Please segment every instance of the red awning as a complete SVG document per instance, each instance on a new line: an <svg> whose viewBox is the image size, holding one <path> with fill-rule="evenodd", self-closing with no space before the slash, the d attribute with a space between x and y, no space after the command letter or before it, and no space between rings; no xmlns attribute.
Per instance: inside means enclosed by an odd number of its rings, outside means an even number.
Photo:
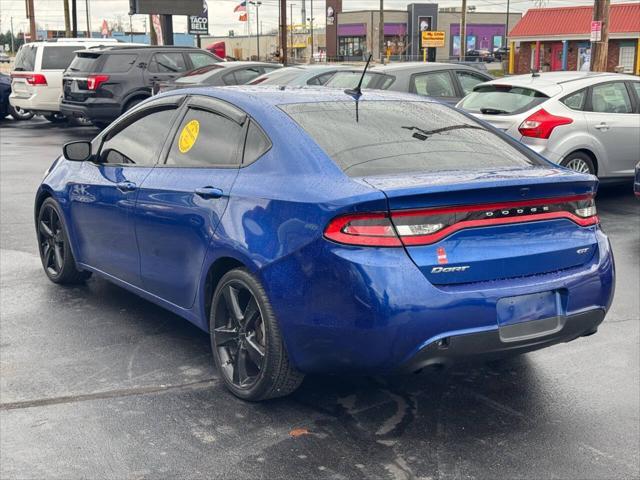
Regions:
<svg viewBox="0 0 640 480"><path fill-rule="evenodd" d="M593 16L593 6L581 6L579 7L566 7L531 9L527 11L523 17L510 32L509 37L515 39L519 37L532 37L582 35L589 35L590 27ZM610 4L610 18L609 33L633 33L637 35L640 31L640 3L629 3L625 4Z"/></svg>

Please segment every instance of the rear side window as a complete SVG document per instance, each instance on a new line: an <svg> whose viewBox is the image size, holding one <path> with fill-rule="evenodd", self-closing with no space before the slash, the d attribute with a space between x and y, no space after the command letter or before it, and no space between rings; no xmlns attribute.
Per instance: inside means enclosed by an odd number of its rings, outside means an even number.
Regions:
<svg viewBox="0 0 640 480"><path fill-rule="evenodd" d="M154 111L139 119L119 132L103 144L101 151L101 161L105 163L144 166L155 165L162 143L157 140L168 136L175 110L174 108Z"/></svg>
<svg viewBox="0 0 640 480"><path fill-rule="evenodd" d="M75 56L75 52L82 49L82 47L74 46L71 47L67 46L64 47L60 46L45 46L43 49L42 63L41 70L64 70L70 65Z"/></svg>
<svg viewBox="0 0 640 480"><path fill-rule="evenodd" d="M586 89L582 89L567 96L560 101L568 107L574 110L579 110L577 111L583 110L585 102L586 96Z"/></svg>
<svg viewBox="0 0 640 480"><path fill-rule="evenodd" d="M110 55L105 55L106 59L101 69L102 72L109 73L123 73L129 71L135 62L137 58L137 54L112 54Z"/></svg>
<svg viewBox="0 0 640 480"><path fill-rule="evenodd" d="M35 62L37 50L37 46L27 45L22 46L19 50L16 56L14 67L14 71L33 71L35 68Z"/></svg>
<svg viewBox="0 0 640 480"><path fill-rule="evenodd" d="M241 126L226 117L207 111L192 108L186 114L176 134L167 159L167 165L182 167L206 167L219 168L237 167L239 163L239 152L243 130Z"/></svg>
<svg viewBox="0 0 640 480"><path fill-rule="evenodd" d="M488 79L467 71L456 71L456 74L460 83L464 96L472 92L474 87L479 84L488 81Z"/></svg>
<svg viewBox="0 0 640 480"><path fill-rule="evenodd" d="M271 145L271 142L260 128L255 122L251 121L248 128L243 157L243 165L245 166L254 162L270 149Z"/></svg>
<svg viewBox="0 0 640 480"><path fill-rule="evenodd" d="M241 69L226 75L223 78L224 83L227 85L242 85L247 83L261 75L261 71L256 67L250 67L248 68Z"/></svg>
<svg viewBox="0 0 640 480"><path fill-rule="evenodd" d="M626 87L623 82L612 82L592 87L592 111L602 113L632 113L632 104Z"/></svg>
<svg viewBox="0 0 640 480"><path fill-rule="evenodd" d="M356 118L355 101L283 105L279 107L301 126L346 174L353 177L442 171L471 171L479 169L541 165L539 160L522 152L479 123L444 105L427 102L363 101L359 103L358 122Z"/></svg>
<svg viewBox="0 0 640 480"><path fill-rule="evenodd" d="M532 89L516 86L491 84L479 86L470 94L461 101L459 107L465 110L476 113L493 114L518 114L530 109L537 105L545 101L550 97L540 92Z"/></svg>
<svg viewBox="0 0 640 480"><path fill-rule="evenodd" d="M335 72L329 72L316 76L311 79L307 81L307 85L311 85L320 86L325 85L335 74Z"/></svg>
<svg viewBox="0 0 640 480"><path fill-rule="evenodd" d="M161 73L177 73L186 71L186 66L183 54L178 52L165 52L163 53L156 53L149 64L148 69L150 72Z"/></svg>
<svg viewBox="0 0 640 480"><path fill-rule="evenodd" d="M412 80L413 86L413 91L419 95L423 96L438 97L456 97L455 89L450 75L448 71L442 71L440 72L431 72L414 76Z"/></svg>

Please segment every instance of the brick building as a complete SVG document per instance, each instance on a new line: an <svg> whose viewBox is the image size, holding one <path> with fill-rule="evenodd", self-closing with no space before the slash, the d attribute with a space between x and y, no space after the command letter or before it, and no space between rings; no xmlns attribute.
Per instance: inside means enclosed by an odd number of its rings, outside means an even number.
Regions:
<svg viewBox="0 0 640 480"><path fill-rule="evenodd" d="M532 69L546 71L575 70L588 69L591 55L590 30L593 13L593 6L530 9L509 33L509 40L516 45L515 65L512 73L527 73ZM634 73L640 76L640 3L623 3L610 5L609 45L607 70L612 72L619 68L626 73Z"/></svg>

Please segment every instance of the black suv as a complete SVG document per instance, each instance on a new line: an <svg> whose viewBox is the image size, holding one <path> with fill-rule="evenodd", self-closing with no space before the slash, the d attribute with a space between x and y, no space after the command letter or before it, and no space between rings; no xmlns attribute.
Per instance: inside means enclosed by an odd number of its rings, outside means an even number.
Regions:
<svg viewBox="0 0 640 480"><path fill-rule="evenodd" d="M121 114L152 95L154 83L169 81L190 70L224 61L207 51L193 47L163 46L114 46L95 48L76 52L75 58L63 75L63 96L60 106L61 113L68 116L84 117L101 129Z"/></svg>

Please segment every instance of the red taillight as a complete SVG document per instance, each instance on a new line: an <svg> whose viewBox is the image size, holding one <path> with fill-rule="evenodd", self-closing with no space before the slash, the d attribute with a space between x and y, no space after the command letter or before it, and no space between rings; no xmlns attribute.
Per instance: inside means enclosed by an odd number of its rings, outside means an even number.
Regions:
<svg viewBox="0 0 640 480"><path fill-rule="evenodd" d="M46 77L42 74L29 74L15 73L11 73L11 78L24 78L29 85L47 85Z"/></svg>
<svg viewBox="0 0 640 480"><path fill-rule="evenodd" d="M109 80L109 76L107 75L90 75L87 79L87 86L88 90L97 90L100 86L103 83Z"/></svg>
<svg viewBox="0 0 640 480"><path fill-rule="evenodd" d="M351 245L389 247L425 245L434 243L461 229L566 218L581 226L591 226L599 222L593 197L588 195L570 197L532 200L505 203L437 208L391 212L391 214L379 213L344 215L331 221L325 231L325 237L336 242Z"/></svg>
<svg viewBox="0 0 640 480"><path fill-rule="evenodd" d="M522 122L518 129L522 136L545 139L549 138L554 128L558 126L570 124L574 121L570 118L552 115L543 109L540 109Z"/></svg>

